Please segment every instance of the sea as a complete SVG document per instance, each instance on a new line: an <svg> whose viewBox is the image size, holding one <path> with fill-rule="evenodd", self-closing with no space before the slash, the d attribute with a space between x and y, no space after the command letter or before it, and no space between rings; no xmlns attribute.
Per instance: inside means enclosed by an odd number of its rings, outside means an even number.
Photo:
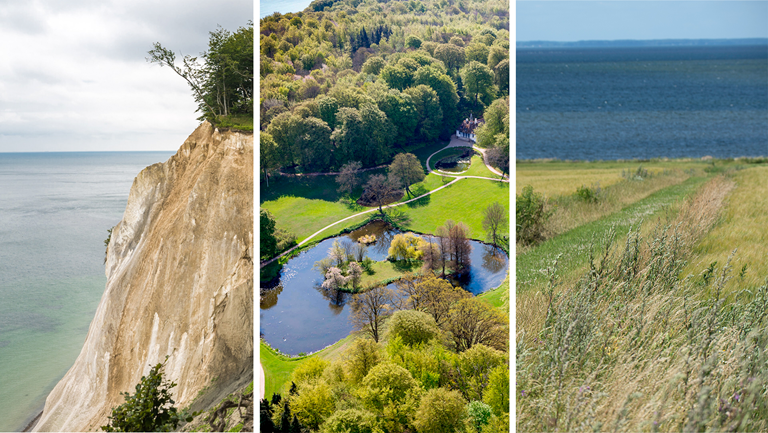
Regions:
<svg viewBox="0 0 768 433"><path fill-rule="evenodd" d="M768 45L747 46L704 46L672 47L516 49L516 158L521 159L602 160L700 157L709 156L719 158L768 156Z"/></svg>
<svg viewBox="0 0 768 433"><path fill-rule="evenodd" d="M106 231L121 221L134 177L146 166L167 160L174 152L68 152L64 153L0 153L0 431L18 431L43 409L45 397L71 366L80 352L106 284L104 264Z"/></svg>

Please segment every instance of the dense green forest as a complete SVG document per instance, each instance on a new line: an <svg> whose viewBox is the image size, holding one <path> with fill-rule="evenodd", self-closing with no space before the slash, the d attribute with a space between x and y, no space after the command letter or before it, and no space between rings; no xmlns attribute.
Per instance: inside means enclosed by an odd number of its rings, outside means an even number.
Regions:
<svg viewBox="0 0 768 433"><path fill-rule="evenodd" d="M209 33L208 50L203 52L198 56L187 55L177 61L175 52L162 46L159 42L154 44L146 61L170 68L187 82L198 105L197 111L201 114L198 120L208 120L217 125L253 131L253 98L254 78L253 74L254 54L254 39L253 24L250 20L247 25L232 32L220 27Z"/></svg>
<svg viewBox="0 0 768 433"><path fill-rule="evenodd" d="M277 168L291 169L300 172L334 171L349 162L358 161L366 168L391 162L395 154L414 150L439 140L447 140L466 117L490 117L498 121L488 122L478 132L481 147L500 149L493 154L508 159L509 28L509 6L507 1L436 0L406 1L315 0L304 12L269 15L260 21L260 92L261 164L265 174Z"/></svg>

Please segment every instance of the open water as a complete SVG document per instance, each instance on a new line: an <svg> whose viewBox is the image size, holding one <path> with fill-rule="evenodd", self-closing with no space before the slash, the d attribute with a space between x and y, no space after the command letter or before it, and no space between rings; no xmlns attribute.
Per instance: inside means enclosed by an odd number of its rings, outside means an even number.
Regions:
<svg viewBox="0 0 768 433"><path fill-rule="evenodd" d="M0 431L20 430L41 408L48 393L71 366L80 352L106 283L104 265L106 232L122 219L133 178L146 166L167 160L173 152L74 152L70 153L0 153Z"/></svg>
<svg viewBox="0 0 768 433"><path fill-rule="evenodd" d="M660 157L699 157L710 155L718 158L768 155L768 46L757 46L530 49L517 49L516 154L517 159L548 158L583 160L646 159Z"/></svg>
<svg viewBox="0 0 768 433"><path fill-rule="evenodd" d="M375 261L385 260L392 239L399 231L381 222L375 222L348 234L330 238L288 260L281 270L280 281L276 288L261 295L260 304L260 336L273 347L292 355L315 352L347 336L354 328L349 319L350 309L346 304L351 295L341 292L324 290L321 286L324 279L322 274L313 267L314 263L326 257L334 241L348 238L355 242L361 235L376 234L376 243L368 247L367 256ZM500 250L493 251L491 247L476 241L470 241L471 246L469 275L467 279L456 283L475 295L499 286L505 278L509 263L508 257ZM389 288L395 290L394 284L389 284Z"/></svg>

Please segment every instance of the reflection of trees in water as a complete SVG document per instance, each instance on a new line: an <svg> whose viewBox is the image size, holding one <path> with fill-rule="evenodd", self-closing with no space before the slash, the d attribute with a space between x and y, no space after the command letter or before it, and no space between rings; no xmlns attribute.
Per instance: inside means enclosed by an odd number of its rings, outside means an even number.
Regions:
<svg viewBox="0 0 768 433"><path fill-rule="evenodd" d="M359 237L372 234L376 236L376 242L372 245L369 246L370 250L377 254L387 254L389 247L394 236L400 232L385 222L381 221L375 221L363 227L348 234L349 237L356 241Z"/></svg>
<svg viewBox="0 0 768 433"><path fill-rule="evenodd" d="M503 255L503 251L500 250L490 245L484 245L482 258L483 262L482 267L487 271L494 274L504 270L506 266L506 262Z"/></svg>
<svg viewBox="0 0 768 433"><path fill-rule="evenodd" d="M350 297L350 294L336 289L325 289L319 284L315 284L314 287L323 297L325 299L329 301L328 308L335 316L341 313Z"/></svg>
<svg viewBox="0 0 768 433"><path fill-rule="evenodd" d="M277 304L278 300L278 295L282 292L283 288L282 284L280 284L275 287L269 290L261 291L260 296L260 308L263 310L267 310L273 307Z"/></svg>

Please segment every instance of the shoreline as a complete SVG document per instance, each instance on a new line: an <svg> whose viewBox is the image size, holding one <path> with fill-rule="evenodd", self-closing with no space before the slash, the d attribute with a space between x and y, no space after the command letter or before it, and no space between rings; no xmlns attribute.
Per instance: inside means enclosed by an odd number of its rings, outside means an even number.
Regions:
<svg viewBox="0 0 768 433"><path fill-rule="evenodd" d="M40 409L38 414L34 417L31 420L21 431L24 432L31 432L42 417L44 411L44 407L43 409Z"/></svg>

